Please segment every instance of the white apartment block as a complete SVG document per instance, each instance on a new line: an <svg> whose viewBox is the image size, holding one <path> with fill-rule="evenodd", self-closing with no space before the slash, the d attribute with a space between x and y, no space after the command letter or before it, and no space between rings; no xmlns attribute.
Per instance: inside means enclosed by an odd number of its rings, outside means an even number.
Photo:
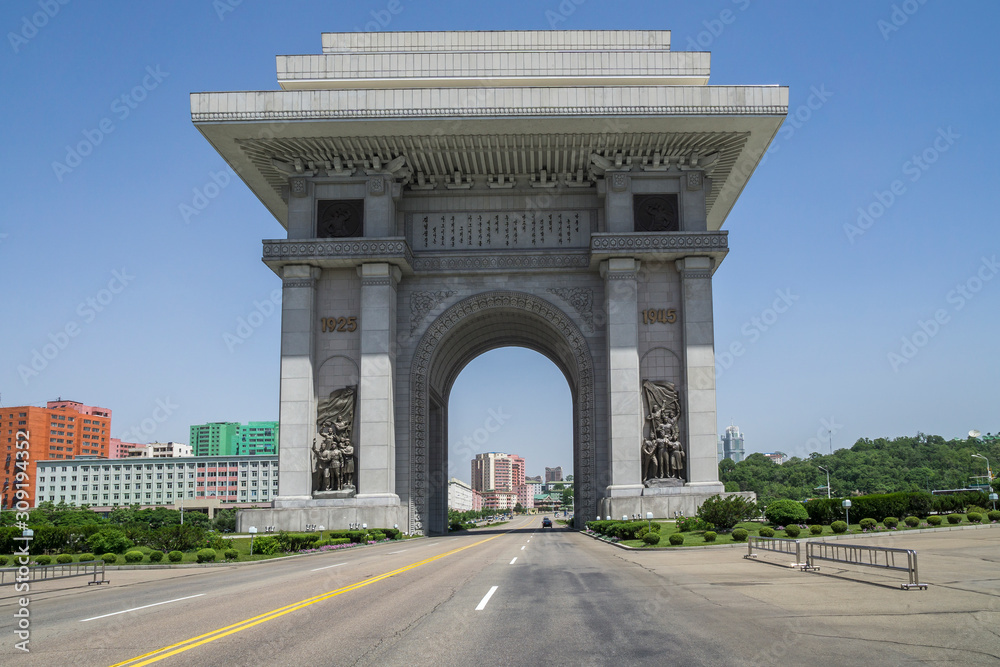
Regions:
<svg viewBox="0 0 1000 667"><path fill-rule="evenodd" d="M133 446L128 452L128 457L149 458L168 458L193 457L193 447L187 444L172 442L160 443L138 444Z"/></svg>

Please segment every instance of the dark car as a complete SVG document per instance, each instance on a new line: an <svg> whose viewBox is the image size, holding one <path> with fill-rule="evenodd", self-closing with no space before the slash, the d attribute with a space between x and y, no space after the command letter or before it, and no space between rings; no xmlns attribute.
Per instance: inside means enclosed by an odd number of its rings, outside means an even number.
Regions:
<svg viewBox="0 0 1000 667"><path fill-rule="evenodd" d="M552 522L550 518L548 517L543 517L542 523L542 527L545 528L551 528L552 526Z"/></svg>

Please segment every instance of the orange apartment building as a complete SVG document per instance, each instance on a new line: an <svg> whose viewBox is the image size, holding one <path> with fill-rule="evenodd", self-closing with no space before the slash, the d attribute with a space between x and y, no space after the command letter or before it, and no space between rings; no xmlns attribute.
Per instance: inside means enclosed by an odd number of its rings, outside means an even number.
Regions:
<svg viewBox="0 0 1000 667"><path fill-rule="evenodd" d="M77 456L93 456L109 458L111 410L71 401L48 401L45 408L33 406L8 407L0 408L0 452L5 463L0 471L0 508L9 509L19 500L15 496L18 470L17 444L19 431L28 431L27 481L22 482L22 489L28 493L25 499L30 507L36 506L34 497L36 470L36 462L40 460L71 459Z"/></svg>

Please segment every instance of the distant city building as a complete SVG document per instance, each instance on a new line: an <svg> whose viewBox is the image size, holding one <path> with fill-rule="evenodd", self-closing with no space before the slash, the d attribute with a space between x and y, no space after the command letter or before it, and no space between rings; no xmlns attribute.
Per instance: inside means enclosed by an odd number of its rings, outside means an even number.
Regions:
<svg viewBox="0 0 1000 667"><path fill-rule="evenodd" d="M0 506L6 510L20 500L35 506L35 484L38 462L53 459L70 459L81 455L109 457L111 410L60 399L48 402L46 407L26 406L0 408L0 444L5 447L3 467L0 471ZM17 448L18 434L21 430L27 433L28 447ZM17 455L19 451L27 451L26 469L19 469ZM17 473L27 473L27 480L18 482ZM26 498L14 498L17 490L26 492ZM19 483L25 486L18 490Z"/></svg>
<svg viewBox="0 0 1000 667"><path fill-rule="evenodd" d="M534 497L534 507L541 511L554 511L561 510L562 506L562 500L561 493L551 493L547 494L541 494Z"/></svg>
<svg viewBox="0 0 1000 667"><path fill-rule="evenodd" d="M89 506L98 511L127 505L193 507L201 500L213 500L224 505L233 505L269 502L278 492L278 456L235 457L194 457L155 459L140 457L120 459L79 458L71 460L38 462L33 487L36 504L47 501Z"/></svg>
<svg viewBox="0 0 1000 667"><path fill-rule="evenodd" d="M563 480L561 481L556 481L548 483L542 486L540 493L553 493L553 492L561 494L564 489L573 489L575 484L571 481L567 481Z"/></svg>
<svg viewBox="0 0 1000 667"><path fill-rule="evenodd" d="M562 470L561 466L552 468L548 467L545 468L545 482L548 483L548 482L561 481L562 479Z"/></svg>
<svg viewBox="0 0 1000 667"><path fill-rule="evenodd" d="M726 430L724 435L720 437L718 445L718 462L728 458L736 463L743 461L745 457L744 444L744 437L737 426L731 425Z"/></svg>
<svg viewBox="0 0 1000 667"><path fill-rule="evenodd" d="M169 458L190 457L193 455L191 446L186 444L171 442L165 443L134 444L128 453L127 458Z"/></svg>
<svg viewBox="0 0 1000 667"><path fill-rule="evenodd" d="M525 483L533 497L543 493L543 484L541 480L541 475L534 478L526 478Z"/></svg>
<svg viewBox="0 0 1000 667"><path fill-rule="evenodd" d="M482 498L478 491L476 491L468 484L463 481L453 477L449 480L448 495L448 505L449 509L461 512L482 509Z"/></svg>
<svg viewBox="0 0 1000 667"><path fill-rule="evenodd" d="M543 479L541 475L536 476L525 476L525 483L534 483L541 484L543 483Z"/></svg>
<svg viewBox="0 0 1000 667"><path fill-rule="evenodd" d="M770 459L779 465L783 464L787 460L787 456L781 452L773 452L771 453L763 453L763 457L764 456Z"/></svg>
<svg viewBox="0 0 1000 667"><path fill-rule="evenodd" d="M118 438L110 438L108 454L108 458L112 459L125 458L129 457L129 452L134 448L144 446L140 443L125 442Z"/></svg>
<svg viewBox="0 0 1000 667"><path fill-rule="evenodd" d="M236 422L219 422L190 426L190 442L195 456L228 456L275 455L278 451L278 422L267 421L265 422L250 422L246 425Z"/></svg>
<svg viewBox="0 0 1000 667"><path fill-rule="evenodd" d="M519 501L526 510L529 492L525 480L525 461L523 457L497 452L477 454L471 463L472 471L472 489L480 493L482 497L483 509L513 509Z"/></svg>

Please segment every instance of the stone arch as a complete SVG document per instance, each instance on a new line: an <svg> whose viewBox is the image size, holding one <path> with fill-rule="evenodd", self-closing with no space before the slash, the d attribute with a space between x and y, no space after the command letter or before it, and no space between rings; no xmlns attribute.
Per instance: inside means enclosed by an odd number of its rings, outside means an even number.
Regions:
<svg viewBox="0 0 1000 667"><path fill-rule="evenodd" d="M431 490L443 481L446 494L446 451L443 460L436 444L446 445L446 436L440 428L452 384L466 364L482 353L499 347L518 346L535 350L552 360L563 372L570 386L573 403L574 459L578 513L592 514L597 506L596 475L600 474L596 455L594 366L592 354L585 337L570 317L548 301L527 293L511 291L489 291L469 297L453 305L434 321L421 338L414 353L411 371L411 431L409 506L409 526L411 533L442 530L431 515ZM444 521L446 510L439 520Z"/></svg>

